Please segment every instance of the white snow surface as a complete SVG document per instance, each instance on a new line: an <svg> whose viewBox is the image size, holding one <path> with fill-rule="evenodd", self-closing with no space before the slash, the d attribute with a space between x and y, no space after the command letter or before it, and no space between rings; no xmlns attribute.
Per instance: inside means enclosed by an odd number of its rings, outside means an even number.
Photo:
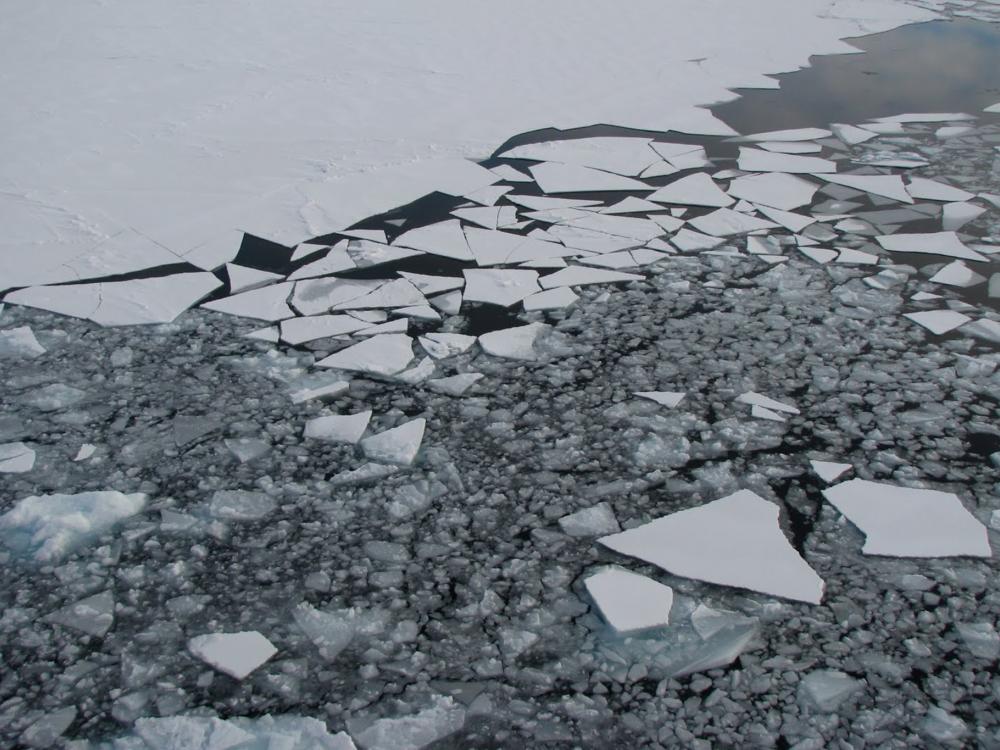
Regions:
<svg viewBox="0 0 1000 750"><path fill-rule="evenodd" d="M399 0L293 0L279 5L261 0L227 0L209 5L191 0L153 5L114 0L22 5L8 12L0 32L2 69L18 72L1 81L0 216L6 232L0 249L6 285L16 286L76 279L67 265L125 234L146 238L142 255L124 243L106 265L108 273L163 264L165 258L195 258L210 267L232 259L242 230L292 245L439 189L461 196L491 183L497 176L462 158L482 158L512 134L544 127L572 127L602 122L658 130L731 132L698 105L733 99L733 87L774 86L764 75L805 66L810 55L855 51L840 39L934 18L934 13L899 0L831 3L827 0L763 0L749 5L717 0L637 1L626 6L514 0L503 7L503 16L532 23L497 23L495 6L449 0L418 4Z"/></svg>

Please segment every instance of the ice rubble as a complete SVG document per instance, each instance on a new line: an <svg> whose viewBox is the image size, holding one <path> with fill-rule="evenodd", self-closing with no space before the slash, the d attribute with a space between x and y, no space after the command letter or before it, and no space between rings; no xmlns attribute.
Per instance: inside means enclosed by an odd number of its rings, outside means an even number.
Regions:
<svg viewBox="0 0 1000 750"><path fill-rule="evenodd" d="M653 580L618 567L608 567L584 579L584 585L607 622L618 633L622 634L669 625L674 590Z"/></svg>
<svg viewBox="0 0 1000 750"><path fill-rule="evenodd" d="M143 511L148 497L142 493L126 494L115 491L100 491L75 494L54 494L28 497L18 501L11 510L0 516L0 540L17 553L28 556L40 563L52 562L64 557L92 539L101 536L123 520Z"/></svg>
<svg viewBox="0 0 1000 750"><path fill-rule="evenodd" d="M778 507L746 489L720 499L658 519L639 527L599 539L600 543L615 551L651 562L673 574L717 584L748 589L781 597L819 604L825 584L791 546L778 526Z"/></svg>
<svg viewBox="0 0 1000 750"><path fill-rule="evenodd" d="M823 495L866 535L863 553L899 557L936 557L961 556L990 557L992 553L985 528L963 505L955 494L935 490L915 489L858 479L854 479L824 490Z"/></svg>
<svg viewBox="0 0 1000 750"><path fill-rule="evenodd" d="M278 651L267 638L257 631L208 634L193 637L188 640L188 650L196 657L218 670L238 680L242 680L273 657Z"/></svg>

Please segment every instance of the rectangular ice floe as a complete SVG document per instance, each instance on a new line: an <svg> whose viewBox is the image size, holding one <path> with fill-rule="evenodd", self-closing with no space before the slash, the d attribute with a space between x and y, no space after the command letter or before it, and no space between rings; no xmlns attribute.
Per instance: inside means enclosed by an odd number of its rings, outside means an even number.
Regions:
<svg viewBox="0 0 1000 750"><path fill-rule="evenodd" d="M413 359L412 340L407 334L385 334L377 335L335 353L318 362L316 366L323 367L358 371L380 375L393 375L405 369Z"/></svg>
<svg viewBox="0 0 1000 750"><path fill-rule="evenodd" d="M905 313L905 317L918 324L937 335L941 335L961 326L971 320L967 315L951 310L937 310L923 312Z"/></svg>
<svg viewBox="0 0 1000 750"><path fill-rule="evenodd" d="M978 261L987 261L986 257L964 245L954 231L932 233L907 233L888 235L876 237L876 241L885 249L894 252L921 253Z"/></svg>
<svg viewBox="0 0 1000 750"><path fill-rule="evenodd" d="M837 171L836 163L822 158L770 152L759 149L741 147L739 151L738 168L750 172L778 172L804 174L811 173L833 173Z"/></svg>
<svg viewBox="0 0 1000 750"><path fill-rule="evenodd" d="M748 175L737 178L730 183L728 193L732 196L758 204L786 211L810 204L818 188L817 184L804 178L779 172Z"/></svg>
<svg viewBox="0 0 1000 750"><path fill-rule="evenodd" d="M673 590L669 587L651 579L631 572L616 566L610 566L584 579L584 585L606 621L617 633L624 634L668 625L670 612L673 602Z"/></svg>
<svg viewBox="0 0 1000 750"><path fill-rule="evenodd" d="M779 507L748 490L741 491L704 505L677 512L621 533L601 538L599 542L612 550L650 562L676 575L717 584L736 587L815 604L823 598L824 582L795 550L779 528Z"/></svg>
<svg viewBox="0 0 1000 750"><path fill-rule="evenodd" d="M648 196L648 200L660 203L695 206L724 207L731 205L736 201L720 189L710 176L702 172L698 172L670 183L660 188Z"/></svg>
<svg viewBox="0 0 1000 750"><path fill-rule="evenodd" d="M659 157L650 147L650 140L645 138L615 137L594 137L590 138L568 139L521 145L498 154L506 159L526 159L544 162L550 162L594 168L621 175L636 177Z"/></svg>
<svg viewBox="0 0 1000 750"><path fill-rule="evenodd" d="M865 554L899 557L939 557L962 556L988 557L992 554L986 529L965 507L955 494L935 490L910 488L856 479L836 485L823 491L824 497L865 534L866 541L862 550Z"/></svg>
<svg viewBox="0 0 1000 750"><path fill-rule="evenodd" d="M651 191L652 189L644 183L632 178L582 166L549 162L544 162L528 167L539 186L545 194L556 193L627 191Z"/></svg>

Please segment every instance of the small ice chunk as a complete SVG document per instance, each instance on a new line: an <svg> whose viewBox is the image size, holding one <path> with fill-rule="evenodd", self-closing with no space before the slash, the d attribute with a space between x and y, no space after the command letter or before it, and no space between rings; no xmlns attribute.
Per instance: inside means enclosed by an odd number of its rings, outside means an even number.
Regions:
<svg viewBox="0 0 1000 750"><path fill-rule="evenodd" d="M851 125L841 124L832 124L831 129L836 136L847 145L858 145L878 136L878 133Z"/></svg>
<svg viewBox="0 0 1000 750"><path fill-rule="evenodd" d="M675 408L683 400L686 395L684 392L635 392L634 395L653 401L669 408Z"/></svg>
<svg viewBox="0 0 1000 750"><path fill-rule="evenodd" d="M991 622L981 622L979 623L956 623L956 629L970 651L974 656L994 662L1000 655L1000 636Z"/></svg>
<svg viewBox="0 0 1000 750"><path fill-rule="evenodd" d="M941 335L961 326L971 320L967 315L951 310L935 310L903 314L905 317L918 324L937 335Z"/></svg>
<svg viewBox="0 0 1000 750"><path fill-rule="evenodd" d="M309 388L310 387L292 390L289 395L293 403L302 403L317 398L332 397L348 391L350 386L350 381L336 380L336 381Z"/></svg>
<svg viewBox="0 0 1000 750"><path fill-rule="evenodd" d="M559 524L563 532L569 536L578 537L596 536L617 533L621 529L612 509L608 503L603 502L588 508L584 509L565 516L559 519Z"/></svg>
<svg viewBox="0 0 1000 750"><path fill-rule="evenodd" d="M965 113L906 113L904 114L877 118L876 122L901 124L906 123L930 123L973 120L974 117Z"/></svg>
<svg viewBox="0 0 1000 750"><path fill-rule="evenodd" d="M244 335L245 338L273 343L277 343L280 339L280 330L278 326L267 326L253 331Z"/></svg>
<svg viewBox="0 0 1000 750"><path fill-rule="evenodd" d="M419 750L462 729L466 719L466 709L451 697L435 696L431 706L411 716L379 719L361 731L352 731L352 735L359 745L366 750Z"/></svg>
<svg viewBox="0 0 1000 750"><path fill-rule="evenodd" d="M465 269L463 273L466 279L464 298L466 302L481 302L509 307L540 291L537 272L529 270L493 269Z"/></svg>
<svg viewBox="0 0 1000 750"><path fill-rule="evenodd" d="M46 617L46 621L76 630L101 639L113 625L114 619L115 600L111 591L105 591L83 599L54 612Z"/></svg>
<svg viewBox="0 0 1000 750"><path fill-rule="evenodd" d="M288 304L288 300L293 291L294 284L290 282L283 282L229 296L202 304L203 308L232 315L252 318L272 322L295 316Z"/></svg>
<svg viewBox="0 0 1000 750"><path fill-rule="evenodd" d="M955 260L942 268L933 276L930 279L931 282L964 288L980 284L986 281L986 277L981 275L969 268L960 260Z"/></svg>
<svg viewBox="0 0 1000 750"><path fill-rule="evenodd" d="M304 437L317 439L330 442L356 443L366 430L372 414L371 409L351 415L335 415L319 417L307 421L304 430Z"/></svg>
<svg viewBox="0 0 1000 750"><path fill-rule="evenodd" d="M975 198L974 194L931 179L918 177L911 177L909 183L906 187L907 191L914 199L948 201L965 201Z"/></svg>
<svg viewBox="0 0 1000 750"><path fill-rule="evenodd" d="M541 288L550 289L561 287L578 286L603 283L612 283L626 281L640 281L646 278L641 275L626 273L618 271L578 266L571 266L545 276L540 279Z"/></svg>
<svg viewBox="0 0 1000 750"><path fill-rule="evenodd" d="M659 203L695 206L724 207L731 205L736 201L719 188L709 175L699 172L681 178L662 187L652 194L648 196L648 200Z"/></svg>
<svg viewBox="0 0 1000 750"><path fill-rule="evenodd" d="M360 620L358 610L352 609L326 612L315 608L306 602L302 602L293 611L293 617L296 623L317 648L321 657L327 661L333 661L348 646L357 634L356 621Z"/></svg>
<svg viewBox="0 0 1000 750"><path fill-rule="evenodd" d="M787 211L810 204L818 188L817 184L798 176L781 173L765 173L742 176L732 181L727 191L731 196L777 209Z"/></svg>
<svg viewBox="0 0 1000 750"><path fill-rule="evenodd" d="M984 108L983 112L994 113L1000 113L1000 102L997 103Z"/></svg>
<svg viewBox="0 0 1000 750"><path fill-rule="evenodd" d="M318 362L317 366L321 367L360 371L378 375L393 375L405 369L413 359L412 340L407 334L379 334L331 355Z"/></svg>
<svg viewBox="0 0 1000 750"><path fill-rule="evenodd" d="M1000 323L986 318L982 318L966 324L961 329L962 333L974 336L995 343L1000 343Z"/></svg>
<svg viewBox="0 0 1000 750"><path fill-rule="evenodd" d="M214 518L231 521L249 521L261 519L271 514L276 508L276 502L268 495L262 492L241 490L220 490L214 492L208 506L208 511Z"/></svg>
<svg viewBox="0 0 1000 750"><path fill-rule="evenodd" d="M822 151L822 147L819 143L809 142L777 141L771 141L769 142L759 142L757 145L764 150L781 153L790 154L803 154L818 153Z"/></svg>
<svg viewBox="0 0 1000 750"><path fill-rule="evenodd" d="M368 462L354 470L340 473L330 479L330 483L335 486L356 485L376 481L399 471L399 466Z"/></svg>
<svg viewBox="0 0 1000 750"><path fill-rule="evenodd" d="M759 149L741 147L739 151L738 168L748 172L777 172L802 174L834 173L838 170L836 163L823 158L771 152Z"/></svg>
<svg viewBox="0 0 1000 750"><path fill-rule="evenodd" d="M91 457L96 452L97 448L95 445L87 443L82 444L73 460L75 462L83 461Z"/></svg>
<svg viewBox="0 0 1000 750"><path fill-rule="evenodd" d="M228 438L224 440L226 446L234 456L241 463L246 463L262 456L269 451L271 447L270 443L264 440L253 438Z"/></svg>
<svg viewBox="0 0 1000 750"><path fill-rule="evenodd" d="M188 642L188 648L191 653L214 668L238 680L242 680L269 660L278 651L265 636L255 630L243 632L209 634L193 637Z"/></svg>
<svg viewBox="0 0 1000 750"><path fill-rule="evenodd" d="M860 681L836 670L816 670L805 676L800 683L800 695L809 707L824 713L834 713L842 703L864 687Z"/></svg>
<svg viewBox="0 0 1000 750"><path fill-rule="evenodd" d="M38 342L31 328L27 326L23 326L0 331L0 359L18 359L22 358L29 359L37 357L46 352L45 348Z"/></svg>
<svg viewBox="0 0 1000 750"><path fill-rule="evenodd" d="M443 359L463 353L476 343L476 337L462 334L450 333L430 333L418 339L421 345L432 358Z"/></svg>
<svg viewBox="0 0 1000 750"><path fill-rule="evenodd" d="M928 301L932 300L941 299L941 295L924 292L918 292L912 295L911 299L915 301Z"/></svg>
<svg viewBox="0 0 1000 750"><path fill-rule="evenodd" d="M831 462L816 460L810 460L810 463L815 473L827 483L833 482L849 470L853 468L851 464Z"/></svg>
<svg viewBox="0 0 1000 750"><path fill-rule="evenodd" d="M253 268L242 266L229 262L225 266L229 280L230 295L259 288L285 278L279 274L272 273Z"/></svg>
<svg viewBox="0 0 1000 750"><path fill-rule="evenodd" d="M990 557L991 552L986 529L964 506L955 494L932 490L901 487L858 479L854 479L824 490L823 495L842 513L866 535L866 541L862 550L866 554L900 557L938 557L961 556Z"/></svg>
<svg viewBox="0 0 1000 750"><path fill-rule="evenodd" d="M427 381L427 387L436 392L452 396L461 396L470 387L475 383L484 377L481 373L465 373L444 378L436 379Z"/></svg>
<svg viewBox="0 0 1000 750"><path fill-rule="evenodd" d="M690 616L691 625L702 640L708 641L721 631L732 628L744 628L752 626L756 623L754 619L738 613L725 610L716 610L700 602Z"/></svg>
<svg viewBox="0 0 1000 750"><path fill-rule="evenodd" d="M534 360L538 357L533 347L536 340L548 331L551 326L541 323L532 324L493 331L480 335L478 341L483 351L490 355L504 358L524 360Z"/></svg>
<svg viewBox="0 0 1000 750"><path fill-rule="evenodd" d="M17 502L12 509L0 517L0 539L15 552L31 556L36 562L45 563L60 559L88 541L105 533L121 521L142 511L146 504L147 496L141 493L125 494L115 491L99 491L74 494L56 494L27 497Z"/></svg>
<svg viewBox="0 0 1000 750"><path fill-rule="evenodd" d="M434 297L429 300L430 304L442 312L448 315L456 315L460 312L462 301L462 291L452 291Z"/></svg>
<svg viewBox="0 0 1000 750"><path fill-rule="evenodd" d="M564 308L574 303L580 297L569 287L558 287L531 295L523 300L523 306L525 311L530 311L560 309Z"/></svg>
<svg viewBox="0 0 1000 750"><path fill-rule="evenodd" d="M424 434L426 423L425 418L418 418L405 423L399 426L371 436L361 441L360 446L366 457L381 463L399 465L411 465L418 454Z"/></svg>
<svg viewBox="0 0 1000 750"><path fill-rule="evenodd" d="M986 257L964 245L953 230L935 233L917 233L888 235L876 237L876 240L884 249L895 252L924 253L977 261L987 261Z"/></svg>
<svg viewBox="0 0 1000 750"><path fill-rule="evenodd" d="M751 410L751 417L777 422L786 422L785 418L777 412L757 404L753 404Z"/></svg>
<svg viewBox="0 0 1000 750"><path fill-rule="evenodd" d="M647 577L633 573L617 566L610 566L584 579L584 584L604 618L618 634L622 634L669 625L670 612L673 604L673 589Z"/></svg>
<svg viewBox="0 0 1000 750"><path fill-rule="evenodd" d="M965 736L968 732L968 728L963 720L949 713L939 706L930 706L921 727L923 733L940 742L954 742Z"/></svg>
<svg viewBox="0 0 1000 750"><path fill-rule="evenodd" d="M737 587L816 604L822 599L824 582L789 543L778 525L779 507L748 490L741 491L704 505L675 513L618 534L601 538L599 542L613 550L651 562L673 574L717 584Z"/></svg>
<svg viewBox="0 0 1000 750"><path fill-rule="evenodd" d="M22 442L0 444L0 473L24 473L30 471L34 467L36 452Z"/></svg>
<svg viewBox="0 0 1000 750"><path fill-rule="evenodd" d="M408 231L396 238L392 244L423 251L423 252L459 260L475 260L469 248L461 223L457 218L416 228Z"/></svg>
<svg viewBox="0 0 1000 750"><path fill-rule="evenodd" d="M788 405L755 392L751 391L741 394L736 400L737 402L751 405L755 405L763 407L767 409L794 414L800 414L799 410L793 406Z"/></svg>
<svg viewBox="0 0 1000 750"><path fill-rule="evenodd" d="M65 733L75 720L77 716L77 709L73 705L53 711L44 714L27 727L18 739L25 747L36 748L48 748L56 746L60 737Z"/></svg>
<svg viewBox="0 0 1000 750"><path fill-rule="evenodd" d="M670 238L670 243L683 252L703 251L712 249L725 242L724 238L710 236L684 228Z"/></svg>

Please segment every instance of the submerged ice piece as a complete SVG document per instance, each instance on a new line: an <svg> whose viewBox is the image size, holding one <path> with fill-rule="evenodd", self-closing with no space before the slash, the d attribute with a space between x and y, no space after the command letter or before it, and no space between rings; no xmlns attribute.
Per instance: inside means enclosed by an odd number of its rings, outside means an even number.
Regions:
<svg viewBox="0 0 1000 750"><path fill-rule="evenodd" d="M673 602L673 589L647 577L633 573L617 566L610 566L584 580L584 584L604 618L615 631L621 634L668 625L670 612Z"/></svg>
<svg viewBox="0 0 1000 750"><path fill-rule="evenodd" d="M702 506L678 512L625 532L601 538L600 542L611 549L655 564L673 574L717 584L742 588L815 604L820 603L824 588L824 582L789 543L778 525L779 507L746 489Z"/></svg>
<svg viewBox="0 0 1000 750"><path fill-rule="evenodd" d="M862 550L866 554L900 557L938 557L961 556L990 557L991 552L986 529L963 505L955 494L933 490L909 488L855 479L824 490L823 494L835 507L864 533L867 538Z"/></svg>
<svg viewBox="0 0 1000 750"><path fill-rule="evenodd" d="M272 657L278 651L267 638L257 631L211 634L193 637L188 642L188 648L191 653L214 668L238 680L242 680Z"/></svg>

